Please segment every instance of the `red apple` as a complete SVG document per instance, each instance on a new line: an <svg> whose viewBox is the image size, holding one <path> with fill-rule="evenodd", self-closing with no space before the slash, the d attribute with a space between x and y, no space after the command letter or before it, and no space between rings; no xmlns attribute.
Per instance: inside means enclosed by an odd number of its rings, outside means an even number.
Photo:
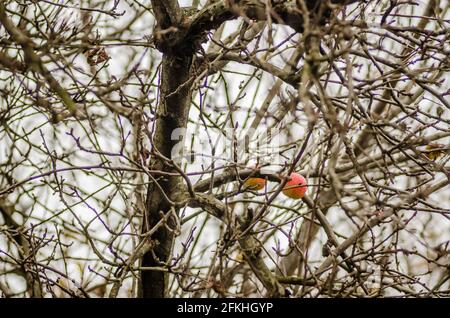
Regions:
<svg viewBox="0 0 450 318"><path fill-rule="evenodd" d="M248 178L244 183L244 189L253 190L260 190L264 188L266 183L266 180L262 178Z"/></svg>
<svg viewBox="0 0 450 318"><path fill-rule="evenodd" d="M282 191L285 196L295 199L302 199L305 194L307 190L307 186L306 185L307 183L305 178L301 175L297 173L292 173L289 180L284 187Z"/></svg>

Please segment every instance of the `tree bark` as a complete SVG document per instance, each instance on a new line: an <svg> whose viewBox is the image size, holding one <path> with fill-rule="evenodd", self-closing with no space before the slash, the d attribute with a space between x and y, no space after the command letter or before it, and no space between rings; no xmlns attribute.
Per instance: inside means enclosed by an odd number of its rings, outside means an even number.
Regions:
<svg viewBox="0 0 450 318"><path fill-rule="evenodd" d="M177 55L165 53L162 61L160 99L155 126L152 149L153 154L157 152L167 158L171 158L171 150L178 140L171 140L172 132L178 128L186 128L191 97L189 82L189 72L192 60L192 55ZM159 187L151 180L148 188L143 230L144 234L151 229L161 220L162 216L170 212L171 204L166 200L165 195L172 200L177 194L184 191L180 176L160 179L154 178L159 183ZM142 267L154 267L170 261L171 252L174 236L170 229L174 227L174 217L169 217L165 225L160 226L150 239L157 245L144 255L142 261ZM167 289L168 273L154 270L143 270L141 274L141 290L143 298L155 298L164 297ZM153 155L154 160L151 164L151 170L172 171L170 164L157 155Z"/></svg>

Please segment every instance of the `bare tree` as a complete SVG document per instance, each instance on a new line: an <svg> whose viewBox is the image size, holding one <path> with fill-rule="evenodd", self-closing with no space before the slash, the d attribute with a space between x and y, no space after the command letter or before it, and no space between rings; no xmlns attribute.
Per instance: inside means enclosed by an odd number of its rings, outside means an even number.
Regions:
<svg viewBox="0 0 450 318"><path fill-rule="evenodd" d="M448 1L378 0L194 0L0 1L0 295L7 297L261 297L448 297L450 293L450 142L450 5ZM286 192L294 172L306 177L306 196L294 198ZM260 188L248 186L258 180Z"/></svg>

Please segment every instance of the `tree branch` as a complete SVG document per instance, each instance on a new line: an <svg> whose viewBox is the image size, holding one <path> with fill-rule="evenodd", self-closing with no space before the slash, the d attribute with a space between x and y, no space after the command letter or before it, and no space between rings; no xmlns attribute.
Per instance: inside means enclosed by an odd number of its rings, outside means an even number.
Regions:
<svg viewBox="0 0 450 318"><path fill-rule="evenodd" d="M41 59L34 51L35 43L24 33L18 28L14 26L13 22L8 18L5 5L3 1L0 1L0 21L13 40L22 47L25 55L25 63L34 71L42 75L49 85L50 89L57 95L68 109L72 115L77 115L77 107L71 96L67 92L51 74L51 73L45 66Z"/></svg>

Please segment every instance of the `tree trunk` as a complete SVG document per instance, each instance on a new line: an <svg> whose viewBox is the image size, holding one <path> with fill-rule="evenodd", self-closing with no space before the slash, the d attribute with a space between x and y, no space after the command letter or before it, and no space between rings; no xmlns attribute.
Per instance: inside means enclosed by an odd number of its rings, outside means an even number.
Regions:
<svg viewBox="0 0 450 318"><path fill-rule="evenodd" d="M189 72L192 60L192 55L185 56L164 53L162 64L160 90L160 99L158 107L155 130L153 137L152 153L158 152L167 158L171 158L171 150L178 141L170 138L175 128L186 128L191 97L189 78ZM172 198L183 190L183 183L180 177L173 177L155 178L160 186L159 188L151 179L147 194L146 210L144 218L143 232L149 231L160 221L162 216L170 212L171 206L161 191L163 191L167 197ZM155 248L147 252L142 258L142 267L149 267L160 266L165 262L169 261L174 238L173 232L168 229L174 227L173 216L167 220L166 225L160 226L150 239L156 244ZM150 298L165 297L168 284L168 273L154 270L141 270L141 297ZM150 165L152 170L170 171L174 169L166 162L157 156L153 155L153 160Z"/></svg>

